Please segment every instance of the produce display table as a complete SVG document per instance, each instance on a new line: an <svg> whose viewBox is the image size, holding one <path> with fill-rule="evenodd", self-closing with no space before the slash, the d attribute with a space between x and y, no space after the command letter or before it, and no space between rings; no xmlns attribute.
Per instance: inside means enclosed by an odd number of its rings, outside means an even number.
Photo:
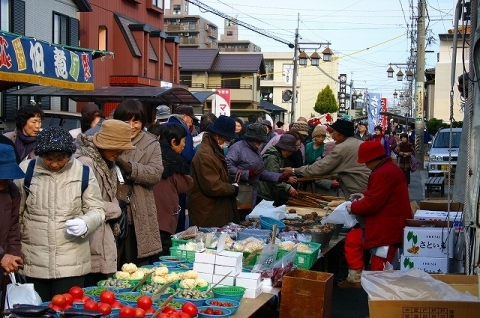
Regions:
<svg viewBox="0 0 480 318"><path fill-rule="evenodd" d="M273 297L275 296L275 295L268 293L261 293L257 298L253 299L242 298L240 302L241 304L238 310L235 314L234 316L237 317L246 318L251 316L257 311Z"/></svg>

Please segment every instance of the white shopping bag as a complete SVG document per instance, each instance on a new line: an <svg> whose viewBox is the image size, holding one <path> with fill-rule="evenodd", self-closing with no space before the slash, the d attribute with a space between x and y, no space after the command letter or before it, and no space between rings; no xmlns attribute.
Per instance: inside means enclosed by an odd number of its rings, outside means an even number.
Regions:
<svg viewBox="0 0 480 318"><path fill-rule="evenodd" d="M11 309L16 304L22 304L39 305L43 302L39 295L35 290L33 284L25 283L24 284L16 282L15 274L11 273L9 275L11 283L7 285L6 292L5 305L5 309Z"/></svg>
<svg viewBox="0 0 480 318"><path fill-rule="evenodd" d="M286 205L279 206L277 207L273 206L273 201L269 201L263 200L258 204L257 204L250 214L246 217L249 218L259 218L260 216L269 217L279 220L284 219L286 214Z"/></svg>
<svg viewBox="0 0 480 318"><path fill-rule="evenodd" d="M348 204L352 204L351 203L350 201L345 201L345 202L337 206L333 212L321 220L322 225L323 224L329 223L338 224L343 224L345 228L350 228L354 226L358 223L356 217L352 214L349 213L346 208Z"/></svg>

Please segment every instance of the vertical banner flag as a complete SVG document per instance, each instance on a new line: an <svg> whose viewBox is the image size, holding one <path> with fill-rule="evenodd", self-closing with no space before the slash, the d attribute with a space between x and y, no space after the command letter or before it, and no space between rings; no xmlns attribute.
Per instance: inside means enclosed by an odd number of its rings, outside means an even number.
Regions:
<svg viewBox="0 0 480 318"><path fill-rule="evenodd" d="M339 108L338 113L340 116L346 113L346 84L347 78L346 74L340 74L339 79L339 90L338 94Z"/></svg>
<svg viewBox="0 0 480 318"><path fill-rule="evenodd" d="M366 101L368 120L368 129L369 133L374 134L374 127L380 124L381 124L380 119L381 104L380 95L379 93L368 93L367 96L367 103Z"/></svg>
<svg viewBox="0 0 480 318"><path fill-rule="evenodd" d="M231 89L216 89L215 92L216 96L215 97L215 110L214 114L217 116L223 115L228 116L230 116L231 91Z"/></svg>
<svg viewBox="0 0 480 318"><path fill-rule="evenodd" d="M381 111L383 112L387 112L387 98L381 98ZM384 132L387 127L388 123L388 119L386 115L382 115L381 120L381 124L384 130Z"/></svg>

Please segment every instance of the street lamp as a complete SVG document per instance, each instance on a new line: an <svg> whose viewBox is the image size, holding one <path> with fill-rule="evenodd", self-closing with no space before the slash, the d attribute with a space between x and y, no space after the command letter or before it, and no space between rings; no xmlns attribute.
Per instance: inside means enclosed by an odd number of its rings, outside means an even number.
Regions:
<svg viewBox="0 0 480 318"><path fill-rule="evenodd" d="M401 69L397 72L396 77L397 77L397 81L402 81L404 78L404 74L408 82L409 81L413 81L414 75L414 74L411 69L414 65L413 61L408 63L391 63L389 64L389 68L387 70L387 74L388 78L393 78L394 70L391 65L394 65L398 67L401 66L407 66L407 70L405 74L403 73Z"/></svg>

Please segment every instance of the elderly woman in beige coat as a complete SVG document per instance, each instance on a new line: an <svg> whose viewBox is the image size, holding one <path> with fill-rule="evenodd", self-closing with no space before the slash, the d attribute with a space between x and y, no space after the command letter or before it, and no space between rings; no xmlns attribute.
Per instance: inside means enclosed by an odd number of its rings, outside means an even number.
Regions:
<svg viewBox="0 0 480 318"><path fill-rule="evenodd" d="M132 143L137 149L126 152L118 157L115 161L122 171L125 181L124 185L119 182L117 193L117 198L126 201L129 192L131 191L130 202L128 209L129 231L127 239L119 244L119 268L124 263L134 263L138 265L149 264L158 259L158 254L162 251L160 235L157 219L157 212L153 192L153 186L161 180L164 171L160 146L155 136L145 131L144 127L148 123L145 109L139 101L131 100L125 100L115 109L114 118L125 122L130 125L130 135Z"/></svg>
<svg viewBox="0 0 480 318"><path fill-rule="evenodd" d="M121 121L113 120L103 121L100 131L91 136L82 133L77 136L77 150L75 157L84 164L91 167L98 181L105 207L105 218L107 222L103 223L90 237L90 248L92 268L91 273L86 276L85 283L86 286L93 286L99 281L107 278L117 271L117 249L114 234L111 227L108 222L119 217L121 213L118 201L116 197L117 185L117 177L115 167L115 160L125 151L136 149L131 143L129 125Z"/></svg>

